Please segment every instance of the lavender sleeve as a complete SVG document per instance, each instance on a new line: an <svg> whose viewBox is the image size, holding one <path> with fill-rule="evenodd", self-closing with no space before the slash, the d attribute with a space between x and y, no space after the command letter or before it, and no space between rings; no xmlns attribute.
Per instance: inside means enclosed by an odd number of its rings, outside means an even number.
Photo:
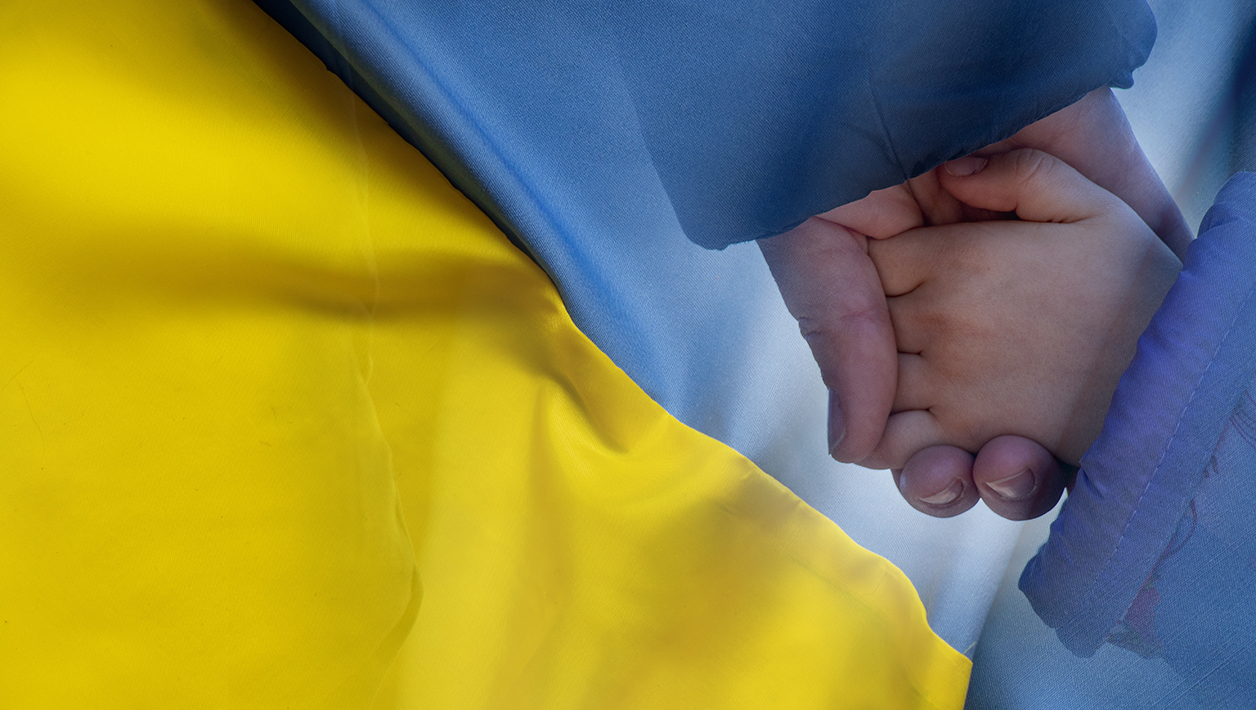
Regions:
<svg viewBox="0 0 1256 710"><path fill-rule="evenodd" d="M1163 657L1205 703L1256 701L1256 421L1253 380L1256 376L1256 173L1239 173L1221 190L1187 255L1181 274L1139 342L1137 355L1120 381L1100 437L1083 457L1076 484L1044 544L1022 573L1020 585L1036 612L1072 653L1087 657L1108 641L1150 657Z"/></svg>

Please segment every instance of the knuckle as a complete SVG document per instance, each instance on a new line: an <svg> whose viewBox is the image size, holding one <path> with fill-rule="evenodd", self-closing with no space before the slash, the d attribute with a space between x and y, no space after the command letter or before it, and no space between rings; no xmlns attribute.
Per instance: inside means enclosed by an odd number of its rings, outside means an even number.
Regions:
<svg viewBox="0 0 1256 710"><path fill-rule="evenodd" d="M812 318L807 316L798 316L797 322L801 335L808 344L813 346L824 340L826 336L827 330L819 319Z"/></svg>
<svg viewBox="0 0 1256 710"><path fill-rule="evenodd" d="M906 463L906 457L888 449L887 443L883 442L874 447L872 451L861 457L857 457L850 462L865 468L876 470L895 469L903 469Z"/></svg>
<svg viewBox="0 0 1256 710"><path fill-rule="evenodd" d="M888 324L888 309L884 295L880 293L862 294L846 303L839 313L838 318L839 325L844 329L853 328L880 327Z"/></svg>
<svg viewBox="0 0 1256 710"><path fill-rule="evenodd" d="M830 318L820 318L804 315L798 316L796 320L802 336L813 348L817 346L827 347L832 345L830 339L838 337L860 337L854 334L848 335L853 331L866 331L870 329L880 329L889 326L888 312L884 299L859 297L845 304L841 311Z"/></svg>
<svg viewBox="0 0 1256 710"><path fill-rule="evenodd" d="M1031 149L1023 149L1015 152L1014 163L1014 172L1019 180L1024 183L1033 183L1049 177L1055 163L1045 153Z"/></svg>

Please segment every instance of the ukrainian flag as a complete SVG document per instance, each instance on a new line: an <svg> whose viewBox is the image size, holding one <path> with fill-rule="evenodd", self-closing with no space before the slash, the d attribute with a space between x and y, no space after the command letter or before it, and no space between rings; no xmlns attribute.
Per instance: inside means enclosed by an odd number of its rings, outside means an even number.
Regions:
<svg viewBox="0 0 1256 710"><path fill-rule="evenodd" d="M551 280L437 170L269 16L245 0L90 3L16 0L0 7L0 379L0 706L11 708L663 708L961 707L971 664L930 630L920 598L902 571L867 550L736 451L680 422L656 403L575 327Z"/></svg>

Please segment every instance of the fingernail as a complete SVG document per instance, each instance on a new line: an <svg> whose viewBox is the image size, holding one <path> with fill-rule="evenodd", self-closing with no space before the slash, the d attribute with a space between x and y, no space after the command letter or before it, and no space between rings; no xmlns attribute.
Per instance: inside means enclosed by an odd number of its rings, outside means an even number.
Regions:
<svg viewBox="0 0 1256 710"><path fill-rule="evenodd" d="M828 429L828 445L830 456L842 443L846 435L844 423L844 418L837 392L829 388Z"/></svg>
<svg viewBox="0 0 1256 710"><path fill-rule="evenodd" d="M986 485L1002 498L1009 501L1019 500L1027 496L1035 490L1035 481L1031 470L1026 468L1011 476L997 481L989 482Z"/></svg>
<svg viewBox="0 0 1256 710"><path fill-rule="evenodd" d="M929 505L939 507L948 505L956 501L961 495L963 491L963 483L958 480L954 480L951 485L939 492L927 497L920 497L919 500Z"/></svg>
<svg viewBox="0 0 1256 710"><path fill-rule="evenodd" d="M982 170L988 162L987 158L975 156L967 156L944 163L944 167L947 172L954 176L967 176L972 175Z"/></svg>

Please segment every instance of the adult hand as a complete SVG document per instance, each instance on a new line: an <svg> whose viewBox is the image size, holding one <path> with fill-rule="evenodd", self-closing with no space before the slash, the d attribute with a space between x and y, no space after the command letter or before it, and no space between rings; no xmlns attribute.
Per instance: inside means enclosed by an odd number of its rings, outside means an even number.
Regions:
<svg viewBox="0 0 1256 710"><path fill-rule="evenodd" d="M916 508L940 518L963 513L982 498L995 513L1010 519L1029 519L1049 511L1072 480L1076 470L1055 460L1042 446L1026 438L1006 436L991 440L974 456L963 450L945 445L926 447L905 462L883 460L873 452L892 449L896 432L885 430L897 383L896 350L883 293L861 237L886 238L915 227L994 218L998 215L968 208L941 190L934 171L813 218L788 233L758 242L791 313L797 318L830 393L829 439L831 455L838 460L893 470L902 495ZM1106 87L1092 92L1078 102L1031 125L1010 138L979 151L978 156L1026 147L1050 152L1126 202L1181 259L1191 236L1184 219L1138 145L1119 105ZM958 174L978 168L982 161L976 156L953 161L943 168Z"/></svg>
<svg viewBox="0 0 1256 710"><path fill-rule="evenodd" d="M1181 261L1193 236L1180 210L1141 149L1120 105L1109 89L1102 88L1089 93L1077 102L1023 129L1012 137L976 152L980 156L1026 148L1042 150L1065 162L1092 181L1125 201L1176 255Z"/></svg>
<svg viewBox="0 0 1256 710"><path fill-rule="evenodd" d="M790 232L758 242L786 303L820 367L822 378L829 391L828 442L830 454L838 460L850 462L866 459L881 440L893 401L897 375L896 346L886 301L878 274L868 255L866 237L822 217L813 217Z"/></svg>

